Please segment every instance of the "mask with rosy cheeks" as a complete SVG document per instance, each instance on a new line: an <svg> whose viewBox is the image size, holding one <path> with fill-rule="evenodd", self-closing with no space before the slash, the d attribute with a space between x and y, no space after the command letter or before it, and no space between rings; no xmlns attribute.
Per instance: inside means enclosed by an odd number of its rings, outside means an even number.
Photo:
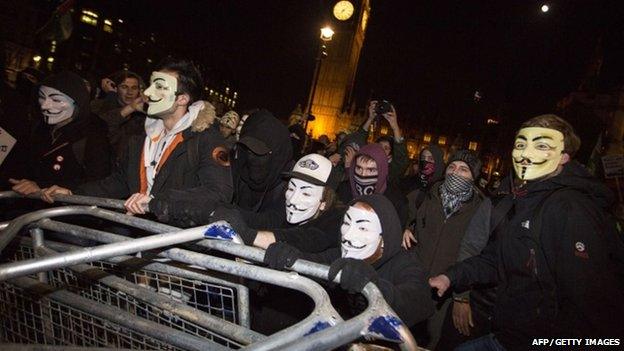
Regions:
<svg viewBox="0 0 624 351"><path fill-rule="evenodd" d="M144 92L148 99L148 104L147 115L157 117L164 115L173 111L176 98L177 86L177 78L170 74L156 71L152 73L150 80L150 85Z"/></svg>
<svg viewBox="0 0 624 351"><path fill-rule="evenodd" d="M285 196L286 211L287 221L292 224L301 224L313 218L322 208L323 203L321 202L323 194L324 187L319 185L315 185L305 181L295 178L291 178L289 181Z"/></svg>
<svg viewBox="0 0 624 351"><path fill-rule="evenodd" d="M381 237L382 229L380 221L376 213L372 211L361 209L351 205L345 214L341 228L342 241L341 248L343 258L366 259L372 256L376 252L381 241Z"/></svg>
<svg viewBox="0 0 624 351"><path fill-rule="evenodd" d="M521 128L516 136L514 144L514 148L512 152L513 166L517 177L522 180L532 180L541 178L554 172L558 167L562 159L564 151L564 137L561 132L553 129L538 127Z"/></svg>
<svg viewBox="0 0 624 351"><path fill-rule="evenodd" d="M39 99L38 99L42 113L45 119L45 123L51 125L55 125L68 120L71 119L75 111L75 104L74 100L65 94L58 90L47 86L41 86L39 90Z"/></svg>

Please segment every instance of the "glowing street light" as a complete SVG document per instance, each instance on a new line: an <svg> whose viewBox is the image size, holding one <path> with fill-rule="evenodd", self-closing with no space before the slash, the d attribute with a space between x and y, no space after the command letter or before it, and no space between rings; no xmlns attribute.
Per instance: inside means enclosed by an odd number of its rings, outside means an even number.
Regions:
<svg viewBox="0 0 624 351"><path fill-rule="evenodd" d="M32 58L34 62L38 63L43 58L39 55L37 55Z"/></svg>
<svg viewBox="0 0 624 351"><path fill-rule="evenodd" d="M321 27L320 33L321 31L320 39L322 39L324 41L331 41L334 34L334 32L331 27L327 26L322 28Z"/></svg>
<svg viewBox="0 0 624 351"><path fill-rule="evenodd" d="M549 6L546 4L545 4L541 6L541 10L544 14L545 13L549 11Z"/></svg>

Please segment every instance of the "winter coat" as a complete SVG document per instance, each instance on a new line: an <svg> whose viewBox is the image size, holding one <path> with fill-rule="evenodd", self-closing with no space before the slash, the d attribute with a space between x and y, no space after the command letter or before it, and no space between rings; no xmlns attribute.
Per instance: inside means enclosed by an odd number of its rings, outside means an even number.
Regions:
<svg viewBox="0 0 624 351"><path fill-rule="evenodd" d="M89 95L81 77L72 72L64 71L43 80L41 84L58 90L72 98L75 103L75 110L70 123L57 127L45 124L42 115L34 127L27 147L23 149L26 153L21 161L25 163L25 174L10 175L13 178L25 178L35 180L41 187L57 184L69 187L85 181L103 178L110 173L111 163L111 155L104 124L91 114L89 107Z"/></svg>
<svg viewBox="0 0 624 351"><path fill-rule="evenodd" d="M378 280L377 284L387 302L408 327L428 318L434 311L430 298L430 289L426 280L426 273L418 259L401 249L402 231L400 222L391 202L381 194L372 194L353 199L350 204L360 201L369 204L379 217L382 228L382 235L384 246L382 256L372 264L378 275ZM341 257L341 250L339 246L317 254L306 254L303 258L325 264L330 264L335 260ZM335 301L341 301L347 303L348 312L354 315L361 312L366 306L364 299L360 294L352 295L347 294L348 299L331 299ZM334 289L333 294L340 296L346 292Z"/></svg>
<svg viewBox="0 0 624 351"><path fill-rule="evenodd" d="M230 202L232 191L230 172L223 158L226 152L223 138L214 124L205 129L195 130L194 126L202 122L198 116L192 127L182 131L183 141L177 145L156 175L151 191L153 198L150 202L149 209L162 221L180 225L179 218L183 217L184 209L197 203L201 203L201 210L210 212L218 201ZM105 179L84 184L75 189L73 193L94 196L116 198L126 198L132 194L140 191L140 166L142 166L142 152L146 135L131 137L124 155L111 175Z"/></svg>
<svg viewBox="0 0 624 351"><path fill-rule="evenodd" d="M498 283L497 299L494 311L494 333L503 346L509 350L527 350L534 338L564 337L569 338L598 337L611 338L624 335L624 329L618 318L623 315L622 293L615 285L614 277L607 269L609 252L600 220L601 213L613 200L612 194L605 185L593 179L581 165L573 161L565 165L559 175L540 181L530 183L501 201L507 201L511 208L503 222L497 228L497 240L487 246L481 254L466 260L445 272L457 291L475 284ZM541 225L537 228L531 228L536 209L542 203ZM556 193L552 191L563 188L573 189Z"/></svg>
<svg viewBox="0 0 624 351"><path fill-rule="evenodd" d="M447 219L444 213L440 192L441 182L437 182L427 194L421 206L418 210L415 222L413 226L414 234L417 242L412 249L422 261L430 277L444 272L458 260L461 244L470 223L481 203L485 201L485 197L477 188L473 186L473 195L468 201L464 202L460 208ZM488 233L484 231L483 235L487 242Z"/></svg>

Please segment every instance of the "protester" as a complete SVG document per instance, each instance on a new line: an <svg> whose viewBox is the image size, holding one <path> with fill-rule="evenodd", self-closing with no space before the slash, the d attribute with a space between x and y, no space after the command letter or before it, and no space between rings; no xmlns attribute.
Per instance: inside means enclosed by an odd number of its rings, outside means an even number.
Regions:
<svg viewBox="0 0 624 351"><path fill-rule="evenodd" d="M418 173L412 177L404 178L401 182L401 190L407 193L409 218L414 218L417 210L424 199L424 196L432 185L443 178L445 167L443 151L437 145L430 145L421 150L418 160Z"/></svg>
<svg viewBox="0 0 624 351"><path fill-rule="evenodd" d="M479 176L481 168L481 162L475 154L467 150L460 150L450 157L445 173L444 181L434 184L428 192L425 198L409 228L405 230L403 237L403 247L411 248L421 260L429 276L434 276L445 271L457 261L469 224L474 220L486 229L489 222L490 202L476 186L474 182ZM449 295L436 300L436 313L428 320L427 327L429 338L427 348L434 349L440 337L443 323L449 307L453 301L454 318L466 321L470 306L466 304L468 293L461 296L457 296L452 299ZM487 242L489 235L487 229L480 232L475 232L476 236L468 244L473 244L482 249ZM474 218L478 213L481 218ZM480 250L471 254L478 254Z"/></svg>
<svg viewBox="0 0 624 351"><path fill-rule="evenodd" d="M340 230L342 241L341 247L337 247L315 254L301 252L287 243L277 242L268 247L264 260L271 268L280 269L290 266L299 258L330 265L329 279L333 280L341 271L340 285L348 294L335 289L331 290L340 311L350 317L361 312L366 305L364 297L359 294L368 282L374 282L382 293L385 299L406 325L410 326L427 318L434 311L429 297L430 293L425 281L425 272L420 263L412 255L400 249L401 233L401 224L391 202L380 194L364 195L353 200L344 216L343 223Z"/></svg>
<svg viewBox="0 0 624 351"><path fill-rule="evenodd" d="M223 139L212 122L215 117L214 111L209 104L199 101L202 85L201 76L193 64L185 60L167 59L161 64L159 69L153 72L150 80L151 84L145 93L148 98L147 118L145 122L145 135L131 137L124 157L110 176L98 181L86 183L71 189L53 186L43 192L42 198L52 203L54 194L76 194L112 198L127 198L125 206L130 214L144 214L147 208L161 220L167 221L170 210L190 198L210 199L203 204L207 211L219 201L230 201L232 192L231 181Z"/></svg>
<svg viewBox="0 0 624 351"><path fill-rule="evenodd" d="M264 248L277 241L286 242L305 252L319 252L332 247L338 247L340 243L339 231L344 211L343 205L337 203L335 191L338 182L336 170L328 159L316 154L310 154L303 157L296 162L292 170L283 174L289 181L284 195L286 200L278 209L257 213L230 208L226 206L218 208L215 213L204 221L225 220L229 222L246 244Z"/></svg>
<svg viewBox="0 0 624 351"><path fill-rule="evenodd" d="M240 121L240 117L235 111L231 110L222 115L219 121L219 129L221 134L226 141L228 149L233 146L236 141L236 129Z"/></svg>
<svg viewBox="0 0 624 351"><path fill-rule="evenodd" d="M97 179L107 176L110 172L110 154L104 126L101 122L92 116L89 107L89 97L82 78L73 72L64 71L42 80L38 95L42 118L34 128L28 144L26 154L19 157L27 167L21 174L14 174L10 180L13 190L23 195L33 194L41 190L40 186L48 186L55 183L70 186L89 180Z"/></svg>
<svg viewBox="0 0 624 351"><path fill-rule="evenodd" d="M593 179L583 167L572 159L579 147L580 141L573 129L566 121L554 115L540 115L523 123L515 138L512 160L515 175L500 185L508 187L509 193L493 210L493 228L502 233L495 242L490 243L481 254L458 263L442 274L430 279L430 284L442 296L452 286L456 292L479 283L498 283L493 333L461 345L455 350L525 350L531 348L534 338L612 338L624 335L624 326L608 316L619 316L624 313L621 285L613 268L610 242L618 239L609 237L608 217L604 212L613 200L612 194L605 185Z"/></svg>
<svg viewBox="0 0 624 351"><path fill-rule="evenodd" d="M403 224L407 222L407 204L405 196L398 189L396 183L389 182L388 176L389 168L386 155L381 145L377 144L369 144L360 148L358 152L352 157L347 157L354 160L352 165L347 169L348 179L342 182L337 191L339 199L344 203L349 203L352 199L362 195L369 195L375 193L382 194L391 200ZM344 164L349 164L352 162L346 160Z"/></svg>
<svg viewBox="0 0 624 351"><path fill-rule="evenodd" d="M304 252L321 252L330 248L340 247L340 231L345 207L336 203L335 189L337 185L336 171L328 159L316 154L311 154L303 157L297 161L291 171L283 174L289 181L280 208L256 213L226 206L219 207L212 216L206 218L205 223L218 220L226 220L240 236L245 244L265 248L276 241L288 243ZM254 329L260 332L270 334L294 324L310 313L312 307L306 299L289 289L273 286L252 284L250 291L256 303L252 308L253 317L252 321Z"/></svg>
<svg viewBox="0 0 624 351"><path fill-rule="evenodd" d="M130 71L125 70L112 74L111 78L103 78L102 83L103 90L107 93L103 99L94 100L91 104L91 108L96 115L106 122L108 129L108 136L117 158L121 157L123 152L126 150L130 137L136 135L143 135L145 132L144 127L146 115L144 109L145 102L142 93L144 86L143 81L139 75Z"/></svg>

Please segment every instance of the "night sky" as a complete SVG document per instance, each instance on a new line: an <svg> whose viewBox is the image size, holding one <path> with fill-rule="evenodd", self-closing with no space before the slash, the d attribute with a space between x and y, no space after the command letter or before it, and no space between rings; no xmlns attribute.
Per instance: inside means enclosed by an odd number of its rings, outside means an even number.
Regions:
<svg viewBox="0 0 624 351"><path fill-rule="evenodd" d="M485 116L494 116L513 123L539 113L552 112L556 101L578 87L600 37L603 45L604 61L599 88L607 90L624 84L624 1L549 1L550 12L543 14L540 1L373 1L371 16L356 80L356 101L362 106L369 97L383 97L394 102L403 123L441 130L453 123L474 122ZM267 107L280 117L286 117L297 103L305 103L312 75L318 30L325 23L323 6L331 2L310 0L302 1L273 0L251 1L141 1L129 1L127 17L142 28L156 32L171 52L181 55L191 54L215 69L210 74L215 81L227 79L238 89L242 100L240 108ZM481 91L484 98L477 104L472 100L475 90Z"/></svg>

